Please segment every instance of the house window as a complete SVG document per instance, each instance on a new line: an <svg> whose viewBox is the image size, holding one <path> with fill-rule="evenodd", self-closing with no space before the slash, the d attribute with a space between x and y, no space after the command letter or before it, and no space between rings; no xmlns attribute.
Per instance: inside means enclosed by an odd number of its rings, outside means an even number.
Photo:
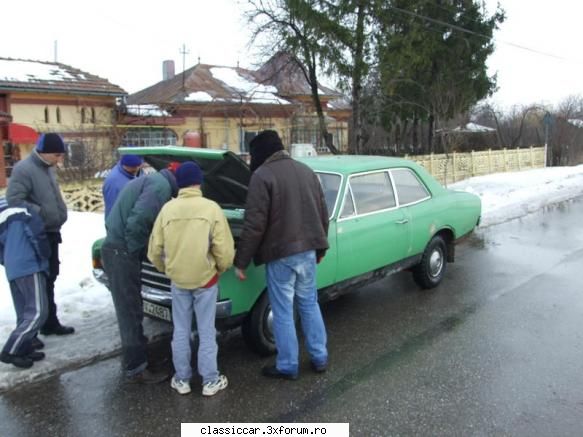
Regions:
<svg viewBox="0 0 583 437"><path fill-rule="evenodd" d="M154 128L150 129L129 129L125 134L122 141L122 145L129 145L150 147L155 146L176 145L177 143L178 137L175 132L169 129L159 128Z"/></svg>
<svg viewBox="0 0 583 437"><path fill-rule="evenodd" d="M50 120L49 115L49 111L48 107L45 107L44 111L44 115L45 123L49 123Z"/></svg>
<svg viewBox="0 0 583 437"><path fill-rule="evenodd" d="M86 123L86 113L85 108L81 108L81 123Z"/></svg>
<svg viewBox="0 0 583 437"><path fill-rule="evenodd" d="M58 106L56 109L56 119L57 123L61 123L61 114L60 109Z"/></svg>
<svg viewBox="0 0 583 437"><path fill-rule="evenodd" d="M255 137L260 132L256 131L244 131L243 134L243 140L240 145L240 152L243 153L249 153L249 147L250 143Z"/></svg>
<svg viewBox="0 0 583 437"><path fill-rule="evenodd" d="M73 141L75 142L68 143L66 148L67 152L65 158L65 163L67 167L79 167L83 166L87 164L86 159L86 146L83 142L79 141Z"/></svg>
<svg viewBox="0 0 583 437"><path fill-rule="evenodd" d="M96 119L96 115L95 108L92 107L91 110L91 123L95 123Z"/></svg>

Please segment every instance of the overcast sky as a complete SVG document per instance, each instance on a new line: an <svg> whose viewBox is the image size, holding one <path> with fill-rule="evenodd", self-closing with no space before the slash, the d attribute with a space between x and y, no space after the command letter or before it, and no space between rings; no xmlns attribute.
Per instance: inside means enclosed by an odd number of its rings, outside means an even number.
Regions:
<svg viewBox="0 0 583 437"><path fill-rule="evenodd" d="M162 60L175 59L177 72L182 71L182 56L179 52L183 44L189 52L186 56L186 68L199 62L227 66L253 67L255 60L247 48L248 36L241 13L243 0L207 0L189 1L167 0L156 4L131 0L101 0L95 3L67 0L37 1L7 0L2 3L2 37L0 41L0 57L54 61L54 40L58 41L57 55L58 61L105 78L132 93L158 82L162 77ZM583 55L580 48L583 2L576 0L500 0L508 18L496 35L496 52L489 61L490 73L498 73L499 89L493 100L504 106L516 104L544 103L555 104L569 95L583 94ZM490 9L496 4L496 0L486 0Z"/></svg>

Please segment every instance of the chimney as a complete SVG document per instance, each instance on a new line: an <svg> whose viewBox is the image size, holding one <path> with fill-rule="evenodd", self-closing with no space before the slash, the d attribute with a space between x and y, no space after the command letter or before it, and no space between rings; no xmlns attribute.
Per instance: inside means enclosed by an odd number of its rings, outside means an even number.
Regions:
<svg viewBox="0 0 583 437"><path fill-rule="evenodd" d="M168 80L174 77L175 75L175 65L173 60L167 60L163 61L163 80Z"/></svg>

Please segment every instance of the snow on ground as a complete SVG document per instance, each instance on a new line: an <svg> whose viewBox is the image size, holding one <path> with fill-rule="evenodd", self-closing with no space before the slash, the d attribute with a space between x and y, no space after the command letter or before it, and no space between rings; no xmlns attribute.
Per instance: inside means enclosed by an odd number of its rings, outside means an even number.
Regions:
<svg viewBox="0 0 583 437"><path fill-rule="evenodd" d="M63 241L61 248L61 272L56 284L56 298L59 316L63 324L74 326L77 332L73 335L62 337L40 337L45 343L46 359L36 363L31 369L23 370L0 363L0 392L20 384L45 378L65 368L74 368L116 353L121 347L114 310L109 291L93 279L91 261L91 244L104 235L103 214L70 212L69 219L62 229ZM469 191L481 197L483 207L481 226L490 226L531 213L548 204L559 202L583 195L583 165L573 167L557 167L510 173L503 173L473 178L450 185L450 189ZM4 344L15 323L15 317L9 287L3 271L0 271L0 347ZM146 334L150 337L170 330L170 325L146 319L144 323Z"/></svg>

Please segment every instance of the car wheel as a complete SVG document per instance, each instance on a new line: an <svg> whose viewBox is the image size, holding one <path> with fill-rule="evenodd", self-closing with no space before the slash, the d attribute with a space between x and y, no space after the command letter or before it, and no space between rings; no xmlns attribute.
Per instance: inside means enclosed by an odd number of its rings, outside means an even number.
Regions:
<svg viewBox="0 0 583 437"><path fill-rule="evenodd" d="M264 291L242 324L242 333L245 341L251 350L263 356L273 355L276 351L274 337L273 334L273 315L266 290Z"/></svg>
<svg viewBox="0 0 583 437"><path fill-rule="evenodd" d="M447 247L445 241L441 236L437 235L428 244L422 256L421 262L413 268L413 277L415 281L421 288L428 289L434 288L440 283L444 276L446 270L447 260Z"/></svg>

